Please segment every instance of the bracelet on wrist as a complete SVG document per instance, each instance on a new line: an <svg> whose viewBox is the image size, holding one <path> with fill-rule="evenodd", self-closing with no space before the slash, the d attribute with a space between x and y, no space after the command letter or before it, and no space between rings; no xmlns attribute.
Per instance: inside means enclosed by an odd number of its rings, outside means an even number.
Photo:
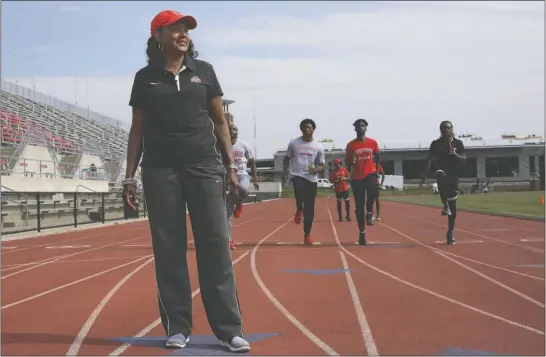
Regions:
<svg viewBox="0 0 546 357"><path fill-rule="evenodd" d="M123 180L122 179L122 184L123 186L131 184L133 185L137 185L137 180L134 178L127 178Z"/></svg>

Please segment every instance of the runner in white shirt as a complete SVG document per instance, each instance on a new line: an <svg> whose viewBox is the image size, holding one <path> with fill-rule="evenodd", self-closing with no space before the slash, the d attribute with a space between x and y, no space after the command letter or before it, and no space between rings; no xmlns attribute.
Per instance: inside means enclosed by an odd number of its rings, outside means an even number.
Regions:
<svg viewBox="0 0 546 357"><path fill-rule="evenodd" d="M318 140L314 139L313 134L316 128L316 124L313 120L308 118L301 121L300 126L301 136L290 141L283 162L284 181L288 182L291 181L293 185L296 204L296 213L294 217L294 222L299 225L303 217L304 239L304 244L312 245L313 242L310 235L314 218L315 200L317 193L317 183L320 174L324 172L325 157L324 148Z"/></svg>
<svg viewBox="0 0 546 357"><path fill-rule="evenodd" d="M254 155L249 144L242 140L238 139L238 129L236 125L232 123L230 126L230 132L232 144L233 157L238 170L239 190L239 195L235 197L228 196L226 200L226 207L228 223L228 229L230 233L230 244L232 251L235 247L231 237L232 219L234 215L237 219L241 216L243 208L243 200L247 197L250 184L250 177L247 171L247 166L251 166L251 171L254 188L257 190L259 189L255 159Z"/></svg>

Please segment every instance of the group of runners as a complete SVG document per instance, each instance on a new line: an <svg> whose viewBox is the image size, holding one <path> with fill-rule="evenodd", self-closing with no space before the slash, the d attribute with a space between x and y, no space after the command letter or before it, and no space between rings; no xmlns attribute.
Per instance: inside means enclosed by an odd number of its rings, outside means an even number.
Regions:
<svg viewBox="0 0 546 357"><path fill-rule="evenodd" d="M366 246L366 226L374 225L374 220L380 221L380 190L386 178L382 167L378 142L374 139L367 136L368 123L366 119L357 119L353 124L356 138L347 143L344 162L338 158L334 159L330 176L337 203L338 221L351 221L351 207L349 191L349 185L352 191L358 228L358 243ZM299 225L303 220L304 244L311 245L313 241L311 236L319 176L324 173L325 155L323 145L313 137L317 124L311 119L303 119L300 124L301 136L290 141L283 162L284 182L293 186L296 206L294 222ZM458 182L460 167L466 160L463 142L453 137L453 124L444 120L440 125L440 137L432 142L429 148L426 168L422 176L421 188L429 175L435 178L438 191L443 206L441 214L448 216L448 228L445 241L450 245L455 243L453 232L457 213L456 202L458 195ZM254 157L248 144L237 140L237 128L232 124L232 138L235 159L243 192L249 188L246 166L249 162L252 166L252 175L255 187L258 188ZM231 215L239 216L242 209L241 199L235 203L228 199L228 219L231 223ZM346 210L343 218L343 205ZM234 250L233 242L229 242Z"/></svg>

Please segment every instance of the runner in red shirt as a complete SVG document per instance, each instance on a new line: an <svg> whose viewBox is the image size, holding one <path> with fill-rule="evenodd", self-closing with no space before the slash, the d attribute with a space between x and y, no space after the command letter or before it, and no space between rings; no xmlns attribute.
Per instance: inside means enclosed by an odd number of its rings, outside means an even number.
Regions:
<svg viewBox="0 0 546 357"><path fill-rule="evenodd" d="M368 225L373 225L373 204L377 195L378 188L377 181L379 174L379 166L375 164L380 161L379 147L377 141L371 138L366 137L368 122L364 119L357 119L353 124L357 138L347 143L345 160L347 169L351 172L351 182L356 208L355 210L359 229L359 245L366 245L366 237L365 230L367 221Z"/></svg>
<svg viewBox="0 0 546 357"><path fill-rule="evenodd" d="M375 197L376 213L375 220L380 221L380 201L379 199L381 187L382 187L385 179L385 175L382 167L380 163L379 166L379 173L381 177L381 179L377 179L378 188L376 198Z"/></svg>
<svg viewBox="0 0 546 357"><path fill-rule="evenodd" d="M349 197L348 186L347 182L350 178L349 173L346 168L341 166L341 159L334 159L333 163L334 167L330 174L330 180L334 185L334 190L336 195L337 203L337 209L340 223L343 221L342 216L342 199L345 203L346 217L347 221L351 221L350 216L350 202Z"/></svg>

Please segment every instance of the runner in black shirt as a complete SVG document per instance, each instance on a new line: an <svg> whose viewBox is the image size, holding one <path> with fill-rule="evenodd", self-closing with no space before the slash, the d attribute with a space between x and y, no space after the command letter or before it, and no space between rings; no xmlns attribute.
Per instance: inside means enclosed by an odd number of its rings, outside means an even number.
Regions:
<svg viewBox="0 0 546 357"><path fill-rule="evenodd" d="M429 150L427 168L423 174L420 186L423 184L429 171L434 167L434 175L437 180L439 192L443 205L443 209L442 214L448 216L448 221L447 244L454 244L453 232L456 216L456 200L458 196L458 183L460 167L466 162L465 148L462 141L453 137L453 124L449 121L444 121L440 124L441 138L432 141Z"/></svg>

